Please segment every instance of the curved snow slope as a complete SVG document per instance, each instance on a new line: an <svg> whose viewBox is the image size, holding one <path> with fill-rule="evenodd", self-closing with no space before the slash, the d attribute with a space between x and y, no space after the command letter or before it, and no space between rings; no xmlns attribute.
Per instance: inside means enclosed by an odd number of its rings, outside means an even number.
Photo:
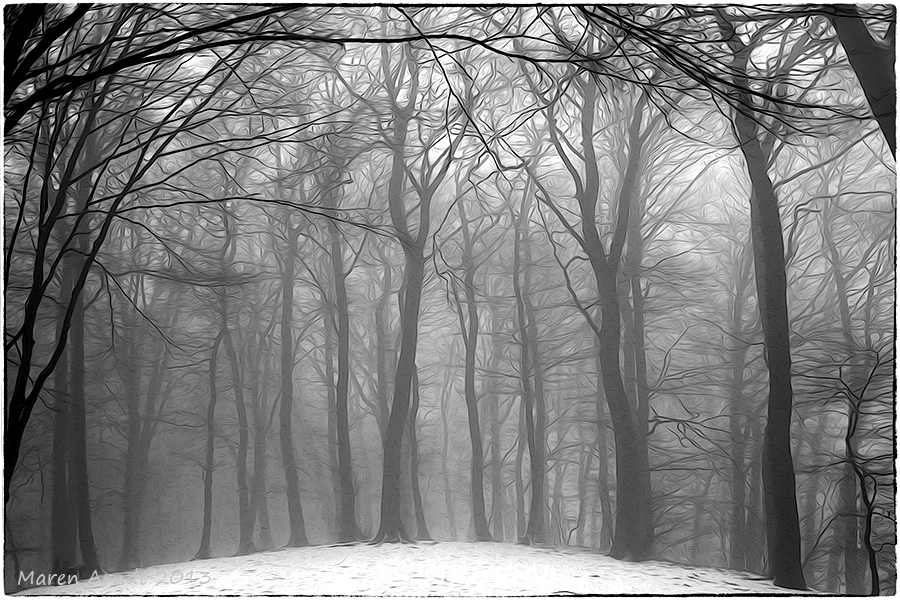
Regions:
<svg viewBox="0 0 900 600"><path fill-rule="evenodd" d="M312 595L420 596L488 596L576 594L607 595L634 594L669 595L700 594L774 594L787 592L741 573L652 562L637 563L621 562L601 555L574 549L553 549L494 543L441 542L437 543L331 546L286 549L241 557L229 557L152 567L125 573L102 575L67 586L32 588L19 594L42 595L60 594L117 595L165 594Z"/></svg>

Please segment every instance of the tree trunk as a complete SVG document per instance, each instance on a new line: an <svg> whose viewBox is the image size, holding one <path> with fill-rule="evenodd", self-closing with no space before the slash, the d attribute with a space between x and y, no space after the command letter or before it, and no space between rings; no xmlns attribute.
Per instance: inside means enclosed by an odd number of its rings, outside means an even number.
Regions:
<svg viewBox="0 0 900 600"><path fill-rule="evenodd" d="M424 508L418 480L419 476L419 460L417 436L417 417L420 399L418 373L416 369L413 375L412 401L409 421L408 440L410 451L410 479L413 498L417 529L416 540L431 540L424 514Z"/></svg>
<svg viewBox="0 0 900 600"><path fill-rule="evenodd" d="M142 330L139 316L135 314L135 310L127 298L124 303L123 335L127 341L123 350L128 353L128 357L120 363L123 368L124 398L127 414L126 456L123 487L124 496L123 507L123 544L118 566L120 571L124 571L139 566L139 560L136 555L138 547L137 533L139 526L140 510L137 489L137 480L146 475L141 470L140 442L143 419L141 412L142 366L142 350L140 342ZM135 283L136 296L141 294L142 282L138 276ZM135 305L139 299L134 298Z"/></svg>
<svg viewBox="0 0 900 600"><path fill-rule="evenodd" d="M733 111L734 130L745 160L752 187L750 198L750 217L758 302L765 344L765 356L769 374L769 388L762 468L765 505L768 554L774 585L790 589L806 589L800 556L800 531L790 433L793 403L793 392L791 378L791 354L784 243L776 193L768 173L768 160L760 141L763 134L758 124L746 109ZM730 36L728 43L734 57L735 84L742 90L747 86L746 68L751 48L745 47L738 36ZM747 92L740 92L737 99L746 107L753 107L753 100ZM731 27L720 15L720 26L724 32L732 31Z"/></svg>
<svg viewBox="0 0 900 600"><path fill-rule="evenodd" d="M334 534L336 539L340 539L340 526L337 522L342 509L341 478L339 470L337 440L337 399L334 372L333 332L334 326L333 311L323 311L324 358L325 366L325 375L324 384L326 388L328 440L328 466L330 471L334 505L334 521L338 529Z"/></svg>
<svg viewBox="0 0 900 600"><path fill-rule="evenodd" d="M382 46L382 68L392 96L393 130L389 145L391 152L391 169L387 189L387 197L392 224L396 231L404 253L404 265L400 325L401 332L400 349L394 381L393 399L384 442L380 526L375 538L376 542L408 541L401 516L401 502L403 495L401 488L401 453L404 430L409 419L410 395L416 360L420 306L424 273L424 246L429 228L430 196L420 194L418 231L415 236L409 231L407 218L408 210L404 199L406 135L418 94L415 62L407 58L401 66L400 73L395 77L390 68L390 57L387 47ZM403 68L409 72L410 80L405 107L398 106L399 89Z"/></svg>
<svg viewBox="0 0 900 600"><path fill-rule="evenodd" d="M230 363L232 379L232 386L238 422L237 479L239 515L239 538L238 555L245 555L253 552L253 530L254 518L250 509L249 490L249 477L247 469L249 442L249 430L247 409L244 394L241 369L229 325L227 302L225 292L219 294L219 308L223 331L225 331L224 344Z"/></svg>
<svg viewBox="0 0 900 600"><path fill-rule="evenodd" d="M564 546L568 544L568 541L565 529L566 525L564 518L563 509L562 486L564 480L566 468L566 463L557 463L554 473L554 482L552 498L552 508L550 516L550 536L544 541L555 540L554 545Z"/></svg>
<svg viewBox="0 0 900 600"><path fill-rule="evenodd" d="M762 424L754 419L749 419L749 423L744 427L744 439L749 440L747 447L749 458L746 464L746 479L748 483L748 489L746 506L747 528L747 536L748 542L744 553L748 571L762 575L768 573L768 567L765 554L766 550L765 508L763 499L762 458L763 437Z"/></svg>
<svg viewBox="0 0 900 600"><path fill-rule="evenodd" d="M547 543L547 514L548 510L547 497L546 434L546 410L544 400L543 371L540 353L535 343L532 354L532 367L534 391L532 398L533 422L530 428L533 430L533 445L531 449L531 475L532 491L527 535L531 543L543 544ZM529 314L530 327L534 328L534 318Z"/></svg>
<svg viewBox="0 0 900 600"><path fill-rule="evenodd" d="M69 335L70 345L71 392L70 447L69 484L77 515L79 543L83 568L89 573L100 568L93 532L90 502L90 483L87 459L85 373L85 319L83 295L79 293L75 299ZM91 196L91 179L85 176L76 186L75 197L78 212L84 211ZM75 254L81 257L89 256L89 244L86 221L82 221L73 243ZM94 164L97 159L93 136L87 144L85 164Z"/></svg>
<svg viewBox="0 0 900 600"><path fill-rule="evenodd" d="M405 541L409 539L403 526L400 512L401 490L400 483L401 461L401 447L405 425L409 417L410 395L415 362L424 265L423 249L405 245L404 300L401 321L401 348L394 385L394 398L385 439L380 528L375 541Z"/></svg>
<svg viewBox="0 0 900 600"><path fill-rule="evenodd" d="M600 529L599 550L611 553L613 540L613 530L611 526L613 520L613 516L610 493L608 466L609 462L608 453L608 447L606 434L608 419L605 408L606 404L602 395L602 378L598 367L598 389L596 399L597 429L598 475L598 498L602 520ZM599 368L599 358L600 354L598 349L595 355Z"/></svg>
<svg viewBox="0 0 900 600"><path fill-rule="evenodd" d="M267 498L267 478L266 474L267 464L266 458L268 426L266 418L266 392L265 379L266 369L261 365L263 350L260 344L255 348L256 364L251 373L251 388L254 426L253 447L253 474L251 484L251 514L255 515L255 519L259 526L259 542L256 547L258 551L270 550L272 546L271 529ZM262 377L259 376L262 369Z"/></svg>
<svg viewBox="0 0 900 600"><path fill-rule="evenodd" d="M895 57L894 46L895 23L893 19L888 27L886 43L876 42L854 5L845 5L838 7L834 7L835 15L830 18L840 42L857 77L874 116L884 135L892 154L896 157L896 80L894 68Z"/></svg>
<svg viewBox="0 0 900 600"><path fill-rule="evenodd" d="M499 415L499 396L496 376L490 376L489 383L488 405L490 424L491 501L491 524L493 531L493 538L498 541L504 541L504 533L502 491L502 471L503 465L501 431L502 425ZM491 365L495 371L499 366L500 347L498 333L496 328L493 332L493 345L491 357Z"/></svg>
<svg viewBox="0 0 900 600"><path fill-rule="evenodd" d="M548 510L547 492L546 435L547 418L545 400L543 363L538 342L537 318L528 292L531 286L529 269L531 258L530 246L526 233L521 241L524 248L523 257L527 264L524 270L524 292L521 297L525 308L525 316L529 342L532 346L530 356L533 384L532 406L533 416L533 446L531 450L531 473L532 491L527 535L531 543L544 544L548 542L547 516Z"/></svg>
<svg viewBox="0 0 900 600"><path fill-rule="evenodd" d="M597 89L593 78L586 79L582 125L582 137L587 168L583 194L578 198L581 214L583 248L591 264L600 294L601 324L598 337L602 382L612 421L616 452L616 524L611 556L620 559L644 559L650 556L651 534L649 511L649 467L645 432L646 422L641 423L631 405L624 386L620 362L621 313L617 287L617 275L620 269L621 252L627 232L627 225L640 163L640 129L645 99L641 97L634 112L628 132L630 150L618 197L618 221L614 238L607 255L595 224L596 204L599 196L600 184L596 155L593 145L594 117Z"/></svg>
<svg viewBox="0 0 900 600"><path fill-rule="evenodd" d="M860 494L866 491L859 488L853 462L851 425L854 421L854 401L848 397L847 432L850 436L845 440L843 475L839 484L838 516L835 521L835 532L837 547L843 557L845 593L849 595L863 595L867 593L864 559L859 537L866 526L860 512ZM834 281L844 347L849 363L847 383L854 392L866 383L866 378L861 372L863 366L858 358L861 353L854 336L849 306L846 281L840 269L842 261L832 233L832 207L827 204L823 210L823 222L822 235L831 266L831 276Z"/></svg>
<svg viewBox="0 0 900 600"><path fill-rule="evenodd" d="M750 418L745 407L747 400L744 394L744 375L748 346L738 341L736 347L730 350L731 372L729 423L732 479L730 488L732 507L730 526L731 534L729 564L733 570L751 570L746 553L750 543L748 533L748 514L746 498L747 480L747 437L749 430L744 423ZM740 340L744 331L742 326L744 305L746 305L750 274L750 258L744 248L740 248L738 271L729 319L729 327L733 341Z"/></svg>
<svg viewBox="0 0 900 600"><path fill-rule="evenodd" d="M90 504L90 494L89 475L87 463L85 380L85 330L83 297L79 294L75 301L75 308L70 328L71 352L71 377L72 418L70 422L72 429L69 472L71 489L74 493L74 503L78 518L78 531L83 569L89 573L100 568L93 532ZM86 252L86 243L79 243L79 247Z"/></svg>
<svg viewBox="0 0 900 600"><path fill-rule="evenodd" d="M807 475L805 485L805 500L802 515L802 521L804 526L801 539L801 547L802 555L808 559L811 552L815 547L820 529L825 523L817 519L819 504L818 493L822 477L821 472L813 471ZM824 415L820 413L816 419L811 434L809 453L811 457L819 457L822 452L822 442L823 432L826 425ZM814 564L810 564L809 568L815 568Z"/></svg>
<svg viewBox="0 0 900 600"><path fill-rule="evenodd" d="M280 327L281 341L281 390L279 418L280 443L286 483L286 490L290 528L288 546L297 547L308 545L300 495L298 469L294 452L292 414L294 399L293 376L294 357L293 342L293 321L295 256L297 251L297 231L287 223L284 228L288 243L284 259L282 279L282 310Z"/></svg>
<svg viewBox="0 0 900 600"><path fill-rule="evenodd" d="M349 304L346 287L346 275L343 262L343 250L340 233L334 222L329 220L329 227L331 234L331 257L334 279L335 301L337 316L338 366L336 386L336 426L340 488L339 539L343 542L355 541L359 535L356 520L355 496L353 482L348 410L349 376L350 369L349 358L350 331L349 322Z"/></svg>
<svg viewBox="0 0 900 600"><path fill-rule="evenodd" d="M95 257L112 224L112 218L123 196L117 198L97 231L93 244L89 244L90 217L85 210L94 190L92 179L87 174L87 169L95 167L99 159L94 131L97 115L112 79L110 77L101 91L95 86L86 96L89 108L84 115L84 124L76 139L71 139L72 149L54 193L50 193L49 182L45 182L46 197L41 200L42 206L30 288L25 301L16 361L10 359L15 348L5 347L5 365L18 364L13 385L9 385L9 376L4 369L4 386L9 392L4 421L4 505L9 503L12 481L18 467L22 441L28 422L46 381L65 352L71 334L70 330L79 320L83 339L83 302L76 302L83 292ZM46 271L50 238L58 224L67 215L78 215L75 226L78 230L71 246L60 248L67 277L72 283L61 288L69 294L61 299L63 318L59 325L56 345L48 361L36 375L32 371L37 343L35 331L39 324L42 303L46 297ZM75 406L77 391L71 388L73 405L69 414L74 436L79 427ZM47 137L53 139L61 130L50 132L50 124L40 127L36 143ZM75 447L82 442L76 437L70 437L70 458L77 461L80 450ZM80 164L84 169L73 193L71 189L76 164ZM70 344L69 369L78 369L74 345ZM68 213L70 196L74 198L74 212ZM70 484L77 488L79 484L70 480L76 474L69 470ZM45 171L53 171L47 165Z"/></svg>
<svg viewBox="0 0 900 600"><path fill-rule="evenodd" d="M448 462L451 450L450 437L450 430L448 418L449 408L448 396L450 395L452 384L451 369L448 364L445 369L445 376L444 385L441 394L442 448L441 459L442 457L442 472L444 480L445 500L449 523L449 528L450 540L457 540L458 533L455 512L455 508L453 504L450 477L450 472Z"/></svg>
<svg viewBox="0 0 900 600"><path fill-rule="evenodd" d="M579 477L578 481L579 499L579 505L576 524L576 546L584 547L584 534L588 504L588 479L591 473L593 457L593 449L589 443L583 443L579 463Z"/></svg>
<svg viewBox="0 0 900 600"><path fill-rule="evenodd" d="M525 411L524 403L520 401L519 406L519 421L516 458L515 465L516 520L516 539L520 540L524 538L526 534L525 499L524 485L522 473L523 469L524 458L527 442Z"/></svg>
<svg viewBox="0 0 900 600"><path fill-rule="evenodd" d="M194 559L207 559L211 557L210 547L212 512L212 494L213 478L215 467L215 439L216 435L215 414L218 399L217 380L217 362L219 345L227 332L220 330L212 345L209 361L209 374L210 396L207 408L207 415L206 419L207 425L204 476L204 498L203 521L200 547Z"/></svg>
<svg viewBox="0 0 900 600"><path fill-rule="evenodd" d="M533 389L532 384L536 386L539 379L535 357L536 350L533 338L535 328L527 309L525 297L529 290L528 265L530 257L524 255L528 253L527 235L527 217L529 210L529 202L526 198L516 220L516 226L513 259L513 285L516 307L517 324L520 342L520 362L519 369L522 395L520 405L521 412L524 416L525 436L529 453L531 494L527 526L523 534L519 535L519 543L541 543L544 532L544 484L546 475L543 457L543 438L537 435L535 423L535 398L537 394ZM524 271L524 283L519 283Z"/></svg>
<svg viewBox="0 0 900 600"><path fill-rule="evenodd" d="M392 266L386 262L383 267L382 291L375 309L376 350L376 390L378 398L378 411L375 415L383 445L389 418L389 408L390 404L389 391L390 386L389 375L390 370L393 365L389 357L392 350L391 337L386 322L390 320L390 303L392 280Z"/></svg>
<svg viewBox="0 0 900 600"><path fill-rule="evenodd" d="M470 467L470 476L472 511L475 526L476 540L486 541L491 539L486 517L483 485L484 481L483 466L484 453L475 386L475 365L479 332L479 321L474 280L475 268L473 253L473 243L469 230L469 224L461 195L456 202L460 218L464 242L462 265L467 314L465 319L460 305L459 317L465 347L464 394L467 410L469 434L472 452ZM460 302L453 288L458 307Z"/></svg>
<svg viewBox="0 0 900 600"><path fill-rule="evenodd" d="M67 347L61 355L54 372L55 392L53 434L53 451L51 460L53 485L51 510L52 568L55 573L64 573L76 566L76 542L77 518L70 495L70 485L68 471L69 459L71 398L69 388L69 366L68 355L70 351ZM72 281L67 281L62 286L61 296L65 298L71 295ZM75 273L75 267L65 268L65 273L71 275ZM61 309L60 323L65 312ZM11 539L8 528L7 538Z"/></svg>

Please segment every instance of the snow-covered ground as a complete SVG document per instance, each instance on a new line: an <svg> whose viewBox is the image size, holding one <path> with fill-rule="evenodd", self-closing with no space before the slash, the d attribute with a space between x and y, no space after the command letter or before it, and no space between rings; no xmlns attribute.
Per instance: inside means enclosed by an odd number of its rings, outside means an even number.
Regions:
<svg viewBox="0 0 900 600"><path fill-rule="evenodd" d="M769 594L786 592L764 581L752 580L746 574L652 562L638 563L621 562L595 553L571 549L548 549L496 543L440 542L436 543L335 546L323 546L281 550L241 557L220 558L152 567L125 573L102 575L67 586L33 588L19 593L31 595L145 595L149 594L186 595L333 595L396 596L546 596L560 594L618 595L623 594L678 595L691 594Z"/></svg>

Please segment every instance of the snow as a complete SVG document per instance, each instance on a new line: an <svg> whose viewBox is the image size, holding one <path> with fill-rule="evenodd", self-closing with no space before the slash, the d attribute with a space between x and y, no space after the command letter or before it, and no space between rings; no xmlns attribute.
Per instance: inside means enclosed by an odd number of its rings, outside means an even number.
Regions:
<svg viewBox="0 0 900 600"><path fill-rule="evenodd" d="M705 595L783 594L788 592L743 573L654 562L622 562L586 550L538 548L498 543L440 542L436 543L330 546L285 549L240 557L229 557L151 567L124 573L98 575L71 585L32 588L17 595L350 595L375 596L544 596L564 594L616 595L627 594L674 595L696 594Z"/></svg>

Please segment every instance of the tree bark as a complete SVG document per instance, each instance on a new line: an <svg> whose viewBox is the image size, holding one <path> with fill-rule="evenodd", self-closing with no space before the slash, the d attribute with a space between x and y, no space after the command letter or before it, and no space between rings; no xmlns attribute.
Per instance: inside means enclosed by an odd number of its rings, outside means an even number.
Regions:
<svg viewBox="0 0 900 600"><path fill-rule="evenodd" d="M575 546L584 547L584 534L588 504L588 478L591 472L593 457L593 449L589 443L583 443L579 463L578 489L579 491L579 504L575 529L576 537Z"/></svg>
<svg viewBox="0 0 900 600"><path fill-rule="evenodd" d="M431 203L438 186L450 167L454 149L461 138L451 139L443 165L435 171L435 165L426 161L420 173L421 178L415 185L418 202L418 222L414 233L408 221L409 210L404 199L404 181L407 176L405 160L406 138L418 97L418 63L409 56L401 63L399 73L391 72L389 49L382 45L382 67L392 104L393 126L388 142L391 153L391 172L388 182L387 198L391 220L403 251L405 268L403 277L400 327L401 331L400 350L394 382L394 396L385 438L382 484L381 513L381 524L375 540L379 542L408 541L401 517L401 450L405 427L409 419L410 396L416 364L419 320L425 265L424 247L428 238ZM403 80L403 70L409 73L409 82L404 106L399 105L399 82Z"/></svg>
<svg viewBox="0 0 900 600"><path fill-rule="evenodd" d="M76 566L76 545L77 517L70 495L70 485L68 472L70 436L70 412L71 400L69 386L70 371L68 358L69 350L67 347L61 355L54 372L55 386L54 418L53 431L52 476L53 480L51 512L52 564L53 572L64 573ZM72 281L62 284L62 298L68 297L71 293ZM74 274L75 266L65 269L65 274ZM58 328L57 336L61 333Z"/></svg>
<svg viewBox="0 0 900 600"><path fill-rule="evenodd" d="M72 428L71 461L69 468L71 489L74 493L74 502L78 518L78 532L82 563L85 571L92 572L100 568L93 532L90 504L90 490L87 458L85 376L85 330L83 298L80 294L76 298L70 333L71 345L71 377L72 418L70 422ZM86 251L85 244L78 244Z"/></svg>
<svg viewBox="0 0 900 600"><path fill-rule="evenodd" d="M769 374L769 388L762 468L764 491L768 553L771 572L775 585L790 589L806 589L800 556L800 532L795 479L791 454L790 430L792 417L793 393L791 378L791 355L785 259L782 227L776 194L768 172L768 161L760 142L763 133L755 119L744 109L733 113L734 131L744 156L752 187L750 197L751 236L753 246L758 302L765 343L765 356ZM747 86L745 72L750 51L737 36L731 36L728 43L734 55L733 69L738 75L735 82L741 89ZM754 105L748 93L739 92L739 100L746 108ZM720 24L724 31L731 31L730 27L721 17Z"/></svg>
<svg viewBox="0 0 900 600"><path fill-rule="evenodd" d="M600 359L602 382L612 421L616 452L616 522L611 557L643 560L650 556L651 532L649 513L649 469L645 431L647 422L639 423L637 414L632 410L623 382L620 361L621 314L617 286L617 275L620 269L621 256L640 163L640 129L643 112L644 96L639 100L628 130L629 153L618 196L618 221L609 252L605 251L595 223L596 205L599 197L600 185L596 154L593 146L594 118L597 88L593 78L586 78L582 124L582 140L586 165L585 189L578 199L581 213L583 248L591 264L600 294L601 324L599 331Z"/></svg>
<svg viewBox="0 0 900 600"><path fill-rule="evenodd" d="M564 480L566 469L566 463L558 463L553 472L554 476L553 494L551 495L552 501L552 509L550 513L550 529L547 541L551 539L555 541L554 545L563 546L568 545L568 540L566 535L563 511L563 506L562 485Z"/></svg>
<svg viewBox="0 0 900 600"><path fill-rule="evenodd" d="M254 428L253 445L253 474L251 482L251 512L259 527L259 542L256 546L258 551L264 551L272 548L271 527L267 498L267 436L269 428L266 418L266 391L265 381L266 369L263 365L263 350L261 342L255 349L256 363L251 372L251 398L253 413Z"/></svg>
<svg viewBox="0 0 900 600"><path fill-rule="evenodd" d="M416 369L413 375L412 403L410 410L408 437L410 452L410 479L417 527L416 540L431 540L424 514L424 508L419 483L419 459L417 435L417 417L420 399L418 373Z"/></svg>
<svg viewBox="0 0 900 600"><path fill-rule="evenodd" d="M502 498L502 471L503 467L501 431L502 425L499 414L499 392L495 376L490 376L489 383L488 405L490 424L491 503L491 523L493 531L493 538L498 541L504 541L503 503ZM493 331L493 339L491 359L492 370L496 371L499 367L500 346L498 332L496 327ZM492 315L492 323L496 324L493 313Z"/></svg>
<svg viewBox="0 0 900 600"><path fill-rule="evenodd" d="M538 342L537 317L528 292L531 286L529 269L526 265L524 276L524 301L529 338L532 348L530 355L533 379L533 393L532 398L534 447L531 456L531 468L532 492L529 516L528 535L532 543L544 544L548 542L548 514L546 449L547 441L547 411L545 401L543 364ZM526 237L522 240L524 248L524 258L529 264L531 260L530 245Z"/></svg>
<svg viewBox="0 0 900 600"><path fill-rule="evenodd" d="M247 467L249 443L249 430L247 409L244 394L242 372L233 340L229 324L226 292L219 293L219 308L223 331L225 331L224 343L231 367L232 386L238 422L237 475L239 518L239 538L238 555L245 555L253 552L253 533L254 517L250 509L249 488L249 477Z"/></svg>
<svg viewBox="0 0 900 600"><path fill-rule="evenodd" d="M607 404L604 400L602 390L602 381L600 361L600 352L597 348L595 355L598 368L597 373L598 380L596 400L597 430L598 476L597 487L601 517L599 547L601 551L611 552L613 540L613 529L611 525L613 516L610 494L608 466L609 463L607 437L608 418L605 408Z"/></svg>
<svg viewBox="0 0 900 600"><path fill-rule="evenodd" d="M298 469L294 451L292 413L294 401L293 373L294 361L293 338L293 321L295 258L297 250L297 231L286 222L284 229L287 240L287 248L285 252L281 285L282 290L282 309L280 326L281 344L280 368L281 382L281 389L279 417L279 432L283 466L285 475L289 522L289 536L288 547L308 546L300 494Z"/></svg>
<svg viewBox="0 0 900 600"><path fill-rule="evenodd" d="M472 241L463 201L460 195L456 203L460 218L464 242L462 263L466 310L465 317L455 286L453 291L458 308L459 320L465 349L464 368L464 395L467 411L469 435L472 452L470 466L471 508L475 526L476 541L487 541L491 539L487 522L484 498L483 443L479 420L479 413L475 385L475 364L479 334L479 324L474 277L475 270Z"/></svg>
<svg viewBox="0 0 900 600"><path fill-rule="evenodd" d="M80 292L73 300L74 307L69 334L70 343L71 395L71 420L69 483L77 514L79 543L83 568L89 573L100 568L93 532L90 502L90 483L87 458L85 374L85 316L83 296ZM85 176L78 183L75 190L76 211L80 214L86 210L91 194L91 179ZM77 256L84 257L89 256L88 223L85 218L74 237L73 247ZM98 160L95 137L91 136L86 145L85 164L93 165Z"/></svg>
<svg viewBox="0 0 900 600"><path fill-rule="evenodd" d="M356 540L359 536L356 518L355 495L352 476L352 465L348 410L349 376L350 367L349 360L350 331L349 322L349 305L346 286L346 275L343 262L343 249L340 232L334 222L329 219L328 223L331 235L331 245L330 252L334 278L335 304L337 315L337 330L338 352L335 407L340 491L339 538L342 543Z"/></svg>
<svg viewBox="0 0 900 600"><path fill-rule="evenodd" d="M375 311L376 345L376 373L377 377L376 388L378 399L378 411L375 415L383 445L389 418L390 394L390 370L394 366L390 356L393 351L388 324L390 320L390 302L392 282L392 266L386 262L383 267L382 290Z"/></svg>
<svg viewBox="0 0 900 600"><path fill-rule="evenodd" d="M529 454L531 495L527 525L523 534L519 534L519 543L543 543L546 532L545 519L546 506L545 493L546 471L544 456L544 427L542 374L535 341L536 329L527 296L530 285L529 267L530 251L528 242L527 219L530 204L526 198L516 219L513 259L513 288L516 306L516 314L520 345L520 362L519 369L522 397L520 405L524 416L525 434Z"/></svg>
<svg viewBox="0 0 900 600"><path fill-rule="evenodd" d="M140 343L142 331L139 315L134 314L135 310L127 299L125 301L123 331L126 341L124 350L129 355L123 362L124 399L127 415L126 456L123 487L124 496L123 507L123 544L119 561L119 570L124 571L140 565L137 555L137 533L139 524L140 510L137 489L137 480L146 475L141 470L140 442L143 419L141 412L142 366L141 360L142 350ZM136 296L142 294L142 280L138 276L135 280ZM137 304L138 298L132 300Z"/></svg>
<svg viewBox="0 0 900 600"><path fill-rule="evenodd" d="M854 5L844 5L834 8L836 14L830 19L840 42L857 77L874 116L884 135L892 154L896 157L896 78L894 68L895 57L894 48L895 22L891 22L888 29L886 42L882 43L876 42L858 11Z"/></svg>
<svg viewBox="0 0 900 600"><path fill-rule="evenodd" d="M409 417L410 396L418 336L418 319L421 301L422 282L424 274L424 259L421 248L404 246L404 252L406 256L404 279L404 297L401 324L401 348L394 385L394 399L385 438L380 528L375 540L379 542L409 541L408 536L403 526L400 511L401 491L400 482L401 460L401 446L404 430Z"/></svg>
<svg viewBox="0 0 900 600"><path fill-rule="evenodd" d="M335 535L336 539L340 539L340 526L337 522L342 509L341 477L339 469L337 441L337 400L334 370L333 332L335 328L335 321L333 317L333 311L323 311L324 358L325 366L325 375L324 384L326 388L328 440L328 464L334 498L334 518L337 529Z"/></svg>
<svg viewBox="0 0 900 600"><path fill-rule="evenodd" d="M525 499L524 485L522 473L524 460L524 456L527 444L526 424L524 403L520 401L519 406L519 421L515 470L516 517L516 539L520 540L524 538L526 534Z"/></svg>
<svg viewBox="0 0 900 600"><path fill-rule="evenodd" d="M225 331L221 329L213 342L209 360L209 375L210 397L207 408L206 424L207 423L204 475L204 498L203 519L200 548L194 559L207 559L211 557L211 549L212 496L213 478L215 467L215 439L216 435L215 418L215 412L218 400L217 377L217 363L219 347L225 335Z"/></svg>
<svg viewBox="0 0 900 600"><path fill-rule="evenodd" d="M843 473L839 485L839 496L838 509L840 513L835 519L835 533L837 547L843 558L845 593L849 595L864 595L867 591L865 585L865 564L859 537L865 526L860 511L860 494L865 492L864 486L859 489L853 463L852 439L845 441ZM866 377L859 377L859 372L862 367L857 357L859 350L853 332L848 300L846 280L840 270L841 260L832 232L832 206L826 205L823 211L823 240L828 253L831 269L831 276L834 281L844 347L849 361L848 385L855 390L860 378L864 381ZM854 411L853 400L848 397L847 430L854 421Z"/></svg>
<svg viewBox="0 0 900 600"><path fill-rule="evenodd" d="M451 391L452 383L452 370L448 364L445 368L445 376L444 385L441 391L441 407L440 405L442 428L442 472L444 480L445 501L449 523L450 540L456 540L458 535L455 510L453 502L448 461L451 451L449 417L449 404L448 397Z"/></svg>
<svg viewBox="0 0 900 600"><path fill-rule="evenodd" d="M746 498L747 482L747 438L749 430L745 423L750 419L745 406L747 400L744 394L745 381L744 376L748 346L744 343L737 341L736 346L730 350L731 371L730 382L729 430L731 442L731 491L732 511L730 521L730 546L729 563L732 569L741 570L751 570L747 551L750 544L748 533L748 510ZM744 307L747 301L751 262L748 252L743 248L739 248L738 270L729 318L729 328L733 342L740 339L744 332L742 324Z"/></svg>

